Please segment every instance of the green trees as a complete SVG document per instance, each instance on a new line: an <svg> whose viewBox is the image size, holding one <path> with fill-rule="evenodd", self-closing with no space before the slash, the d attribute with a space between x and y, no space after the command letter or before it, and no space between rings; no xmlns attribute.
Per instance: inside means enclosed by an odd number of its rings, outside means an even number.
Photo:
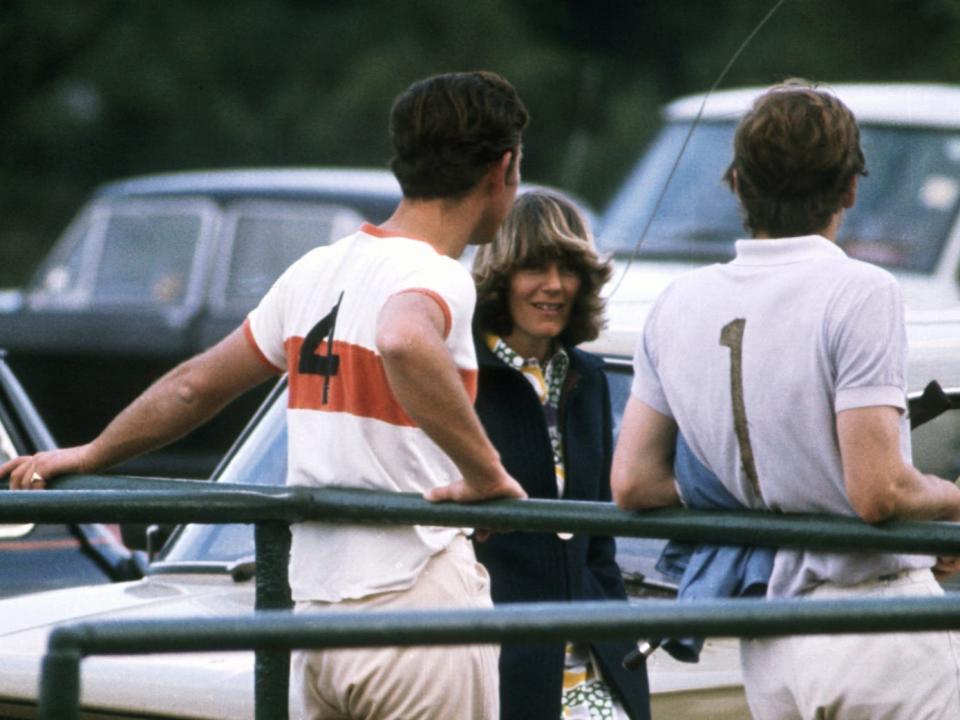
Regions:
<svg viewBox="0 0 960 720"><path fill-rule="evenodd" d="M706 89L774 0L555 0L387 1L234 0L230 3L177 0L7 0L0 5L0 267L0 287L22 282L93 185L105 179L164 170L251 165L383 165L389 156L385 127L389 100L414 79L435 72L486 67L501 72L517 86L534 116L526 140L525 179L568 186L601 208L657 125L657 108L665 99ZM788 0L733 68L724 86L767 83L795 74L826 81L877 80L960 81L960 3L956 0Z"/></svg>

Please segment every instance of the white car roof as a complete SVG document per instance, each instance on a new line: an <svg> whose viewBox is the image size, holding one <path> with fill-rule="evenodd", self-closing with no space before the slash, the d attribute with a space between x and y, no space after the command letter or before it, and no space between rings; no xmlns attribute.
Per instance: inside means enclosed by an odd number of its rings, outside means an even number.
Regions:
<svg viewBox="0 0 960 720"><path fill-rule="evenodd" d="M98 192L100 196L195 192L245 192L267 190L273 191L306 192L328 189L366 194L378 194L399 198L401 193L399 184L390 171L383 169L353 168L244 168L240 169L178 172L155 174L111 182L101 187Z"/></svg>
<svg viewBox="0 0 960 720"><path fill-rule="evenodd" d="M960 127L960 86L941 84L824 84L820 87L830 90L844 101L862 124L874 123L936 127ZM754 98L768 88L762 87L750 87L713 92L707 101L703 115L703 120L716 120L740 117L749 108ZM693 119L701 109L705 93L678 98L665 107L664 115L667 120Z"/></svg>

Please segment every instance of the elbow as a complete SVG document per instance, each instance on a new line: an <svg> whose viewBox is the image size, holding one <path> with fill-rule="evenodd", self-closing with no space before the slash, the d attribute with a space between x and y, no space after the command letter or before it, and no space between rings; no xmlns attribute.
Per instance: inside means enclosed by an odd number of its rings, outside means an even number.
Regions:
<svg viewBox="0 0 960 720"><path fill-rule="evenodd" d="M869 524L877 524L892 519L896 516L896 509L893 503L883 499L876 499L868 501L862 501L852 504L857 515L865 522Z"/></svg>
<svg viewBox="0 0 960 720"><path fill-rule="evenodd" d="M185 363L174 370L169 377L173 397L178 405L185 411L192 411L204 408L208 406L220 406L227 398L220 397L225 394L220 388L215 374L205 372L200 363L195 360Z"/></svg>
<svg viewBox="0 0 960 720"><path fill-rule="evenodd" d="M611 487L612 499L617 506L623 509L633 509L630 504L630 498L629 494L624 487L612 479L611 482Z"/></svg>
<svg viewBox="0 0 960 720"><path fill-rule="evenodd" d="M381 328L376 332L375 342L377 351L385 361L392 361L401 360L409 354L413 348L413 343L409 334L390 329Z"/></svg>
<svg viewBox="0 0 960 720"><path fill-rule="evenodd" d="M615 462L611 470L610 482L612 499L617 506L626 510L634 510L639 508L636 504L635 496L636 492L631 479L624 470Z"/></svg>
<svg viewBox="0 0 960 720"><path fill-rule="evenodd" d="M908 500L906 483L899 473L890 476L871 483L861 483L859 491L852 491L848 493L851 506L858 516L865 522L871 524L876 524L899 517Z"/></svg>
<svg viewBox="0 0 960 720"><path fill-rule="evenodd" d="M615 469L611 474L611 492L614 503L621 509L634 511L651 509L663 506L667 503L659 502L655 492L651 492L651 487L642 477L629 477Z"/></svg>

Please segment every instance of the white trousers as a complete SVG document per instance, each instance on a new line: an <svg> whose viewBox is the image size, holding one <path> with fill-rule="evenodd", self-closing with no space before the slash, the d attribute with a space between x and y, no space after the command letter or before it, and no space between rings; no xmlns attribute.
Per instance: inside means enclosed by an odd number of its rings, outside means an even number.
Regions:
<svg viewBox="0 0 960 720"><path fill-rule="evenodd" d="M381 647L293 652L290 682L301 699L300 717L306 720L496 720L499 716L499 645L468 645L464 646L435 646ZM431 558L410 589L336 603L296 602L296 613L323 612L333 615L338 612L392 611L410 609L492 608L486 568L477 562L472 546L464 536L458 536L449 547Z"/></svg>
<svg viewBox="0 0 960 720"><path fill-rule="evenodd" d="M741 659L748 702L755 720L955 720L960 718L960 634L953 632L795 636L741 640ZM904 571L891 579L871 581L848 587L826 584L805 595L815 599L918 596L938 596L944 593L928 569Z"/></svg>

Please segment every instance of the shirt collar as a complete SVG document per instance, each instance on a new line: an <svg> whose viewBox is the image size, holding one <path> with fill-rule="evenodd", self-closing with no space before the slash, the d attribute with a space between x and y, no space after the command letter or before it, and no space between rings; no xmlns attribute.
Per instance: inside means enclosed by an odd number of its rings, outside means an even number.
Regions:
<svg viewBox="0 0 960 720"><path fill-rule="evenodd" d="M815 259L833 257L846 257L844 251L832 241L819 235L804 236L772 239L750 240L741 239L736 241L736 258L731 262L738 265L779 265L795 263Z"/></svg>
<svg viewBox="0 0 960 720"><path fill-rule="evenodd" d="M484 338L485 344L497 358L510 367L520 370L526 365L532 365L541 366L536 358L525 359L509 346L502 337L493 333L485 333ZM562 346L557 345L557 349L547 362L544 368L554 363L568 361L568 354Z"/></svg>

